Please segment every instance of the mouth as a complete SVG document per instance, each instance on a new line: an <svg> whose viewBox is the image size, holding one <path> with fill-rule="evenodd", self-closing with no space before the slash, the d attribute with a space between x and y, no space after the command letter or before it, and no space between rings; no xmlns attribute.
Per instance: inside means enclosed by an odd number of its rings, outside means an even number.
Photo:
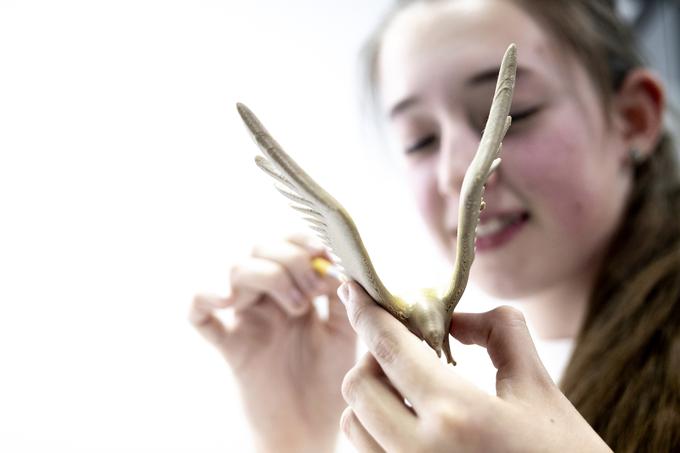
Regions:
<svg viewBox="0 0 680 453"><path fill-rule="evenodd" d="M517 212L513 213L499 215L483 217L480 220L476 228L476 237L481 238L488 237L496 234L511 225L520 222L529 215L527 212Z"/></svg>
<svg viewBox="0 0 680 453"><path fill-rule="evenodd" d="M482 252L497 248L506 244L515 237L518 232L522 230L530 218L529 212L523 211L505 214L482 217L476 229L476 240L475 244L478 252Z"/></svg>
<svg viewBox="0 0 680 453"><path fill-rule="evenodd" d="M475 244L477 252L482 252L499 247L507 243L524 227L531 217L528 211L512 211L514 212L497 213L483 212L476 228L476 240ZM456 227L452 231L454 241L456 241L458 231Z"/></svg>

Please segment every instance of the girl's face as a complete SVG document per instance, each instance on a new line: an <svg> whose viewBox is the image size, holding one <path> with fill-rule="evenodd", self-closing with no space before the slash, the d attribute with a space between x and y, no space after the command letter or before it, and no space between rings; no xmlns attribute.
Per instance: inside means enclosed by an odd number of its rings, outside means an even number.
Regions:
<svg viewBox="0 0 680 453"><path fill-rule="evenodd" d="M534 295L567 282L589 283L599 264L604 249L620 221L631 181L624 134L616 119L607 122L600 97L581 62L556 42L529 15L507 0L460 0L415 4L399 12L385 32L378 62L380 92L384 109L397 136L420 209L429 228L449 259L454 261L460 188L464 173L477 148L492 99L501 58L510 42L518 44L518 74L511 111L513 123L503 143L502 164L486 185L485 206L478 229L477 254L470 278L496 297L517 298Z"/></svg>

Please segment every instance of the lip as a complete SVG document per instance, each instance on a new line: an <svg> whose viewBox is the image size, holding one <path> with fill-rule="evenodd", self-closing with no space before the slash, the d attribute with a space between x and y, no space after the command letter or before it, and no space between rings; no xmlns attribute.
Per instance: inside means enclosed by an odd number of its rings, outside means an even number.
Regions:
<svg viewBox="0 0 680 453"><path fill-rule="evenodd" d="M491 219L498 217L506 217L519 216L525 212L521 210L512 210L494 211L490 211L486 209L480 212L479 219L479 223L484 223Z"/></svg>
<svg viewBox="0 0 680 453"><path fill-rule="evenodd" d="M504 218L519 216L523 216L528 215L528 211L521 209L514 209L498 210L492 211L487 208L480 212L479 219L479 223L485 223L491 219L499 217ZM456 224L454 226L452 221L449 228L446 228L455 236L457 236L458 229ZM456 221L458 220L456 216Z"/></svg>
<svg viewBox="0 0 680 453"><path fill-rule="evenodd" d="M501 217L518 217L518 219L505 227L501 230L493 234L481 238L477 237L475 241L475 245L476 251L482 253L502 247L511 241L524 227L530 219L529 212L522 210L508 210L504 211L499 211L491 212L483 211L480 215L480 223L484 223L490 219ZM457 227L451 229L454 239L457 240Z"/></svg>
<svg viewBox="0 0 680 453"><path fill-rule="evenodd" d="M483 253L502 247L511 241L524 227L530 219L530 214L524 211L519 213L517 213L519 218L506 226L501 230L494 234L483 237L484 238L477 237L475 241L475 245L477 253Z"/></svg>

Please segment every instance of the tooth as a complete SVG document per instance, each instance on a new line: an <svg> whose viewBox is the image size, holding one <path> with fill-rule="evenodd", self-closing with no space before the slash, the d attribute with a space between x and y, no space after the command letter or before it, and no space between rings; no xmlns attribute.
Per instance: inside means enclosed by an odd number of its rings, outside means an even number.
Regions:
<svg viewBox="0 0 680 453"><path fill-rule="evenodd" d="M482 224L477 224L476 235L479 237L491 235L497 233L510 224L516 221L519 217L515 215L507 217L497 217L489 220Z"/></svg>

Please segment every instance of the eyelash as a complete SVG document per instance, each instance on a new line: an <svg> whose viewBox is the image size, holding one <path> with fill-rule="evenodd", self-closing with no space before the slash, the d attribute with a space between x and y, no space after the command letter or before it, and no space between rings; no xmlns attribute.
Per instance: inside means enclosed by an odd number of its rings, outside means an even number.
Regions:
<svg viewBox="0 0 680 453"><path fill-rule="evenodd" d="M516 122L526 119L539 112L539 111L541 107L532 107L532 108L513 114L511 113L510 115L512 118L513 123Z"/></svg>
<svg viewBox="0 0 680 453"><path fill-rule="evenodd" d="M438 138L434 133L423 137L406 149L406 154L413 153L424 149L434 144ZM529 109L512 114L511 115L513 125L529 118L539 112L541 107L534 107ZM486 121L485 119L482 132L486 126Z"/></svg>
<svg viewBox="0 0 680 453"><path fill-rule="evenodd" d="M525 110L513 114L511 111L510 115L512 118L512 124L514 125L517 123L530 117L539 111L541 107L535 107ZM482 134L485 129L488 119L488 116L484 121L482 129L481 128ZM510 133L510 131L507 132Z"/></svg>
<svg viewBox="0 0 680 453"><path fill-rule="evenodd" d="M406 154L410 154L423 149L435 143L437 139L437 136L433 134L424 137L420 139L414 144L410 146L406 149Z"/></svg>

